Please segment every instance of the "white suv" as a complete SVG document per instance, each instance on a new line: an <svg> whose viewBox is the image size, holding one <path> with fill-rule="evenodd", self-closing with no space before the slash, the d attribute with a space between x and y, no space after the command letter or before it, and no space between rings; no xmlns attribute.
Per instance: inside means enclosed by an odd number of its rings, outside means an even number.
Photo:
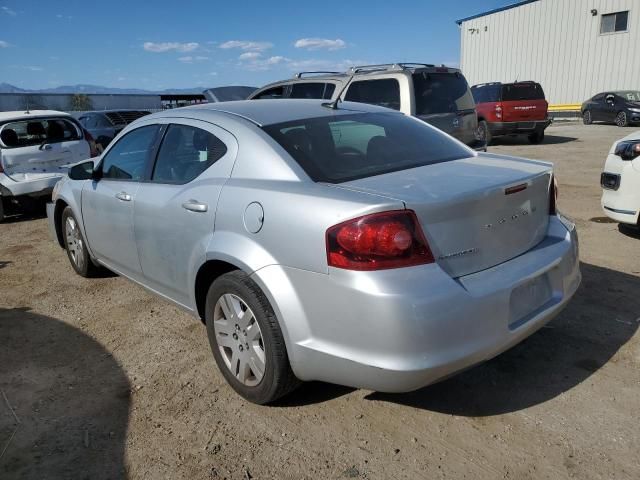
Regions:
<svg viewBox="0 0 640 480"><path fill-rule="evenodd" d="M607 158L601 178L601 185L603 189L603 194L601 202L605 214L617 222L632 225L638 225L639 221L640 201L640 132L636 132L614 143Z"/></svg>
<svg viewBox="0 0 640 480"><path fill-rule="evenodd" d="M12 210L33 206L35 200L50 195L54 186L61 176L65 175L70 165L89 158L93 153L90 144L91 138L71 116L63 112L42 110L23 112L0 112L0 222Z"/></svg>
<svg viewBox="0 0 640 480"><path fill-rule="evenodd" d="M341 100L352 101L372 104L394 109L406 114L420 118L468 145L478 149L484 149L486 145L478 140L477 133L478 123L475 102L466 80L460 69L417 63L397 63L393 64L370 65L353 67L346 73L332 72L303 72L296 74L294 78L273 83L260 88L250 95L249 99L295 98L335 100L339 94Z"/></svg>

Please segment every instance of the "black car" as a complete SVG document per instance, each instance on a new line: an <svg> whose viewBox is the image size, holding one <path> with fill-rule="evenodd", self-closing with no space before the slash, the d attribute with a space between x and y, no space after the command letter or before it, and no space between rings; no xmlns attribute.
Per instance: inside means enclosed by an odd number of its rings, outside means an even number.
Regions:
<svg viewBox="0 0 640 480"><path fill-rule="evenodd" d="M75 116L85 130L89 132L95 141L97 147L103 150L124 127L136 120L151 113L149 111L141 110L105 110L101 111L89 111L76 114Z"/></svg>
<svg viewBox="0 0 640 480"><path fill-rule="evenodd" d="M584 124L590 124L597 121L608 122L613 122L620 127L624 127L630 124L640 122L640 91L629 91L613 91L601 93L596 95L582 104L581 111Z"/></svg>

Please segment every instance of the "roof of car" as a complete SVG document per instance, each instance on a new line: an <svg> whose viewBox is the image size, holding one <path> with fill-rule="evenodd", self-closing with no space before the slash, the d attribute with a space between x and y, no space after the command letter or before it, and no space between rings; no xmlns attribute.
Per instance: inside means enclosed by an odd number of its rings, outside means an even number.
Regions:
<svg viewBox="0 0 640 480"><path fill-rule="evenodd" d="M202 104L159 112L144 118L181 117L191 117L195 114L204 120L208 112L215 113L220 112L241 117L260 126L322 116L337 115L371 112L399 113L394 110L368 104L352 102L339 102L336 110L322 105L327 104L328 100L286 99L265 99L263 100L253 100L233 101L210 104Z"/></svg>
<svg viewBox="0 0 640 480"><path fill-rule="evenodd" d="M64 112L51 110L32 110L28 111L12 111L0 112L0 122L3 122L13 120L23 120L31 118L53 116L71 116Z"/></svg>

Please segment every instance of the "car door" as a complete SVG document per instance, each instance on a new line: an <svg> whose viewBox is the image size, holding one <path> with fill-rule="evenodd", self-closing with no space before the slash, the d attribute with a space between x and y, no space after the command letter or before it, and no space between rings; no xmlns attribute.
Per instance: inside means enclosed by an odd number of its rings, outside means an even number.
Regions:
<svg viewBox="0 0 640 480"><path fill-rule="evenodd" d="M85 183L82 194L82 213L87 240L93 255L110 268L124 275L137 279L141 276L141 269L134 237L133 222L133 214L136 197L141 181L148 177L148 170L161 126L154 124L140 127L128 132L106 151L97 167L100 179Z"/></svg>
<svg viewBox="0 0 640 480"><path fill-rule="evenodd" d="M207 122L183 119L174 119L166 127L162 141L158 150L150 181L142 184L137 192L134 214L135 237L145 284L159 293L184 306L189 307L195 279L191 275L204 259L206 248L213 234L217 202L222 188L230 175L237 152L237 142L230 133Z"/></svg>
<svg viewBox="0 0 640 480"><path fill-rule="evenodd" d="M605 95L603 105L603 112L602 119L603 121L612 122L615 120L616 114L616 95L609 93Z"/></svg>

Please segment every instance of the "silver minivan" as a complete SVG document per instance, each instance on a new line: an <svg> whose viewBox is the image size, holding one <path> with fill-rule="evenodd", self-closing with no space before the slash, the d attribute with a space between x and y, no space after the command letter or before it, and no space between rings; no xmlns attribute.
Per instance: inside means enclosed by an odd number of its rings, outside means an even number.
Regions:
<svg viewBox="0 0 640 480"><path fill-rule="evenodd" d="M483 147L477 139L477 117L474 100L465 77L459 69L429 64L411 63L388 64L357 66L344 73L334 72L299 72L293 78L273 83L255 91L248 99L291 98L324 99L334 101L339 95L341 100L373 104L397 110L425 121L474 148Z"/></svg>

